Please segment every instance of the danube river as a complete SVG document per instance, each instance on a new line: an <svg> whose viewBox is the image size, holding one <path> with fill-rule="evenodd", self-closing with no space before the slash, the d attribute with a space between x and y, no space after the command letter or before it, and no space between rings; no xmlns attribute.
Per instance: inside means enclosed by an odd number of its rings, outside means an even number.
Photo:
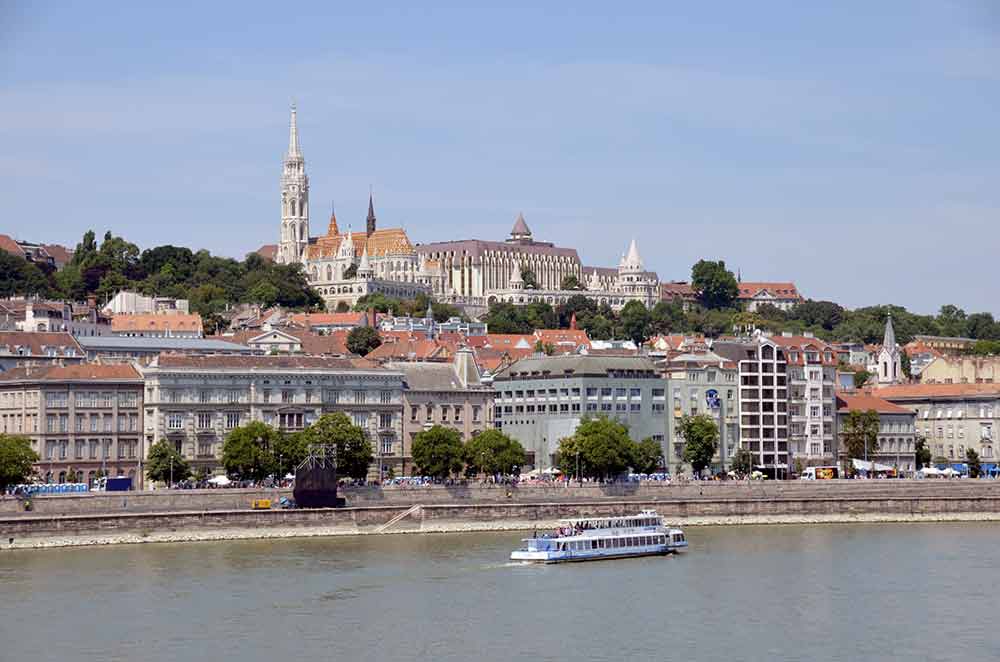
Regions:
<svg viewBox="0 0 1000 662"><path fill-rule="evenodd" d="M692 548L681 556L550 566L512 566L504 561L521 536L508 533L380 536L124 546L0 552L0 657L4 660L130 660L157 661L231 659L243 662L314 660L727 660L994 660L1000 658L1000 632L996 623L1000 586L994 579L1000 546L1000 525L985 523L698 527L687 530Z"/></svg>

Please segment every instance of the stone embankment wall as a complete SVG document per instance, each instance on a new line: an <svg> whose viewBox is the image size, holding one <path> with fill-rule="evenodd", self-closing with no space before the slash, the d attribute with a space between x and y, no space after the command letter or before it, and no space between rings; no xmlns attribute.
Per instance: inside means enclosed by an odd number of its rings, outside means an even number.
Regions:
<svg viewBox="0 0 1000 662"><path fill-rule="evenodd" d="M748 499L796 499L866 497L918 498L943 496L1000 497L1000 481L938 480L908 481L844 481L714 482L675 484L621 484L560 487L550 486L466 486L381 489L377 487L348 488L342 491L350 507L482 503L530 503L613 501L708 500ZM223 511L248 509L254 499L269 498L276 502L278 496L291 496L291 490L239 489L215 489L211 490L164 490L145 492L98 492L36 497L32 499L33 512L26 513L20 501L10 497L0 497L0 517L129 513L159 513L181 511Z"/></svg>
<svg viewBox="0 0 1000 662"><path fill-rule="evenodd" d="M416 509L405 503L323 510L286 510L254 511L247 508L143 512L120 511L98 514L48 514L39 512L0 516L0 546L6 546L9 540L49 540L51 544L76 544L319 535L545 528L564 517L629 514L650 507L674 523L754 523L976 519L1000 520L1000 485L986 482L944 482L859 481L855 484L841 483L838 487L808 485L734 486L717 489L694 486L662 488L653 497L630 495L626 498L588 492L589 499L571 498L528 501L524 494L500 499L454 499L449 503L431 503L427 499Z"/></svg>

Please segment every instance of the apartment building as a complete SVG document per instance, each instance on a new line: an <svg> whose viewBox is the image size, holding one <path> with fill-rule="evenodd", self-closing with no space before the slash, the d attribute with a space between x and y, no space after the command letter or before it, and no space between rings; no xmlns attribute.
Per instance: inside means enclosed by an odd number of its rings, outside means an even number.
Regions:
<svg viewBox="0 0 1000 662"><path fill-rule="evenodd" d="M1000 420L1000 384L908 384L881 388L873 393L879 397L916 413L915 434L925 439L935 460L943 459L949 462L961 463L965 462L967 449L971 448L976 451L988 470L994 470L997 460L996 442Z"/></svg>
<svg viewBox="0 0 1000 662"><path fill-rule="evenodd" d="M893 467L906 476L915 472L915 423L916 415L914 411L868 393L841 393L837 394L838 416L838 428L841 435L847 418L852 411L862 412L875 411L879 417L879 428L877 450L867 458L854 458ZM843 449L845 444L840 443L840 459L848 459Z"/></svg>
<svg viewBox="0 0 1000 662"><path fill-rule="evenodd" d="M649 437L662 444L664 440L664 422L666 399L666 388L653 362L645 357L623 356L561 355L523 359L502 370L494 377L495 401L495 419L497 427L520 442L533 459L534 468L551 469L560 439L572 435L584 417L606 416L627 425L631 438L637 441Z"/></svg>
<svg viewBox="0 0 1000 662"><path fill-rule="evenodd" d="M192 356L164 354L141 369L145 380L145 423L143 431L147 446L166 438L195 467L218 473L222 471L221 454L223 441L231 429L259 420L282 431L293 432L305 429L325 413L343 412L370 437L375 455L381 457L384 467L397 466L397 473L402 471L403 447L402 443L403 373L378 367L365 359L302 356L238 356L232 355Z"/></svg>
<svg viewBox="0 0 1000 662"><path fill-rule="evenodd" d="M10 369L0 374L0 430L8 434L24 435L31 440L32 448L41 457L35 472L46 482L94 482L98 474L130 476L138 488L142 486L142 465L144 454L141 435L143 386L140 373L132 365L99 365L86 364L67 366L33 366Z"/></svg>
<svg viewBox="0 0 1000 662"><path fill-rule="evenodd" d="M679 420L686 415L704 414L713 418L720 429L718 448L711 465L711 472L727 471L731 466L732 456L739 443L739 376L737 364L712 352L705 351L681 354L658 363L657 368L662 372L668 397L672 403L672 407L665 418L664 455L670 467L678 467L683 464L684 440L678 433Z"/></svg>
<svg viewBox="0 0 1000 662"><path fill-rule="evenodd" d="M737 363L739 371L740 446L750 451L754 467L773 475L783 476L793 468L796 458L806 465L830 462L836 457L836 416L835 387L837 383L837 356L833 348L814 336L772 335L759 335L745 342L715 342L713 351Z"/></svg>
<svg viewBox="0 0 1000 662"><path fill-rule="evenodd" d="M412 474L412 441L417 434L435 425L439 425L459 431L465 443L477 434L493 427L494 390L487 384L483 384L472 350L463 348L456 351L454 360L449 363L421 361L388 362L384 364L387 369L404 373L403 403L402 474Z"/></svg>

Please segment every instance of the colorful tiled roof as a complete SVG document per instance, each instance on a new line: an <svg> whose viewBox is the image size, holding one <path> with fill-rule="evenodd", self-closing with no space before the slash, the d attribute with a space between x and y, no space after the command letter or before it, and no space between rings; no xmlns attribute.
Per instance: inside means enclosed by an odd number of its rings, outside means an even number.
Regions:
<svg viewBox="0 0 1000 662"><path fill-rule="evenodd" d="M365 232L354 232L350 234L354 247L354 255L359 258L366 250L370 257L378 257L388 255L400 255L413 253L414 248L405 232L402 228L376 229L370 236ZM309 260L335 256L347 233L319 237L309 243L307 256Z"/></svg>
<svg viewBox="0 0 1000 662"><path fill-rule="evenodd" d="M875 396L869 393L840 393L836 394L838 411L842 412L857 411L864 411L873 410L881 414L912 414L912 411L904 407L892 403L881 397Z"/></svg>
<svg viewBox="0 0 1000 662"><path fill-rule="evenodd" d="M0 374L0 381L34 380L51 381L87 381L140 380L142 375L130 364L100 364L84 363L79 365L63 366L23 367L10 369Z"/></svg>
<svg viewBox="0 0 1000 662"><path fill-rule="evenodd" d="M801 300L802 298L793 282L748 282L744 281L739 283L739 299L751 299L757 297L762 293L767 293L778 299L792 299Z"/></svg>
<svg viewBox="0 0 1000 662"><path fill-rule="evenodd" d="M152 331L165 332L169 331L184 332L202 332L202 320L199 314L170 313L160 314L153 313L151 314L121 314L113 316L111 320L112 331L119 333L136 333Z"/></svg>

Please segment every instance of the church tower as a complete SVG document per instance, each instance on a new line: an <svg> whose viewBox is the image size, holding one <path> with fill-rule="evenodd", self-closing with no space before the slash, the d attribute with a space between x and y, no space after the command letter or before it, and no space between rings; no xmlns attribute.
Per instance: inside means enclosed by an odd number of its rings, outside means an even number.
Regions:
<svg viewBox="0 0 1000 662"><path fill-rule="evenodd" d="M376 230L376 218L373 206L373 194L370 192L368 212L366 219L366 236L371 236Z"/></svg>
<svg viewBox="0 0 1000 662"><path fill-rule="evenodd" d="M309 224L308 179L305 173L304 159L300 150L297 126L296 107L292 105L291 110L289 144L288 151L284 159L281 181L281 197L282 213L281 232L277 255L278 264L287 264L304 261L306 248L309 242Z"/></svg>
<svg viewBox="0 0 1000 662"><path fill-rule="evenodd" d="M890 313L887 319L882 347L878 355L878 369L877 382L880 386L903 383L903 378L900 349L896 341Z"/></svg>

